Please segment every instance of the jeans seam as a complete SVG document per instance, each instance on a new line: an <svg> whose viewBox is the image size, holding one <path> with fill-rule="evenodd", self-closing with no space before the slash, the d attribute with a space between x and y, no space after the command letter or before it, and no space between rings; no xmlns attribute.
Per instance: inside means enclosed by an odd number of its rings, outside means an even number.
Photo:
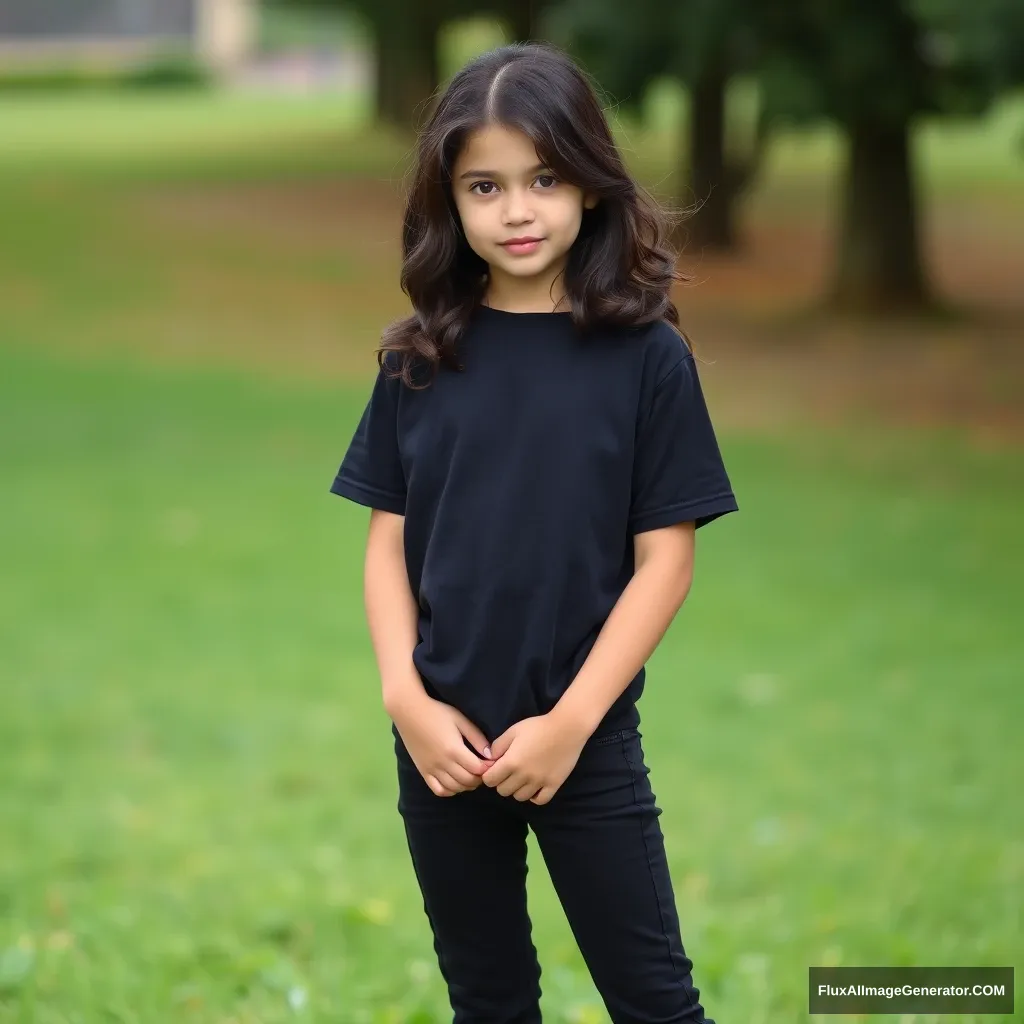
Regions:
<svg viewBox="0 0 1024 1024"><path fill-rule="evenodd" d="M649 845L645 831L642 813L638 820L650 878L659 917L659 923L666 945L666 949L673 976L687 992L688 1001L692 1010L694 1005L692 991L686 986L685 979L679 977L678 968L672 955L671 940L665 926L665 917L657 885L655 880ZM630 772L634 806L639 807L636 785L636 769L628 754L624 737L622 744L622 753L626 764Z"/></svg>

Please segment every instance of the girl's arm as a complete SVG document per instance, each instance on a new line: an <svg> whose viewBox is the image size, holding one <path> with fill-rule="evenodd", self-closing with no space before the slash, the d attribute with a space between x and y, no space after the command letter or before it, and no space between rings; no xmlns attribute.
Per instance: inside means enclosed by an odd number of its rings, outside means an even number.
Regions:
<svg viewBox="0 0 1024 1024"><path fill-rule="evenodd" d="M404 516L372 508L365 555L364 574L364 602L369 630L381 678L383 704L391 718L396 708L427 694L412 660L412 653L418 641L418 607L409 583L404 551Z"/></svg>
<svg viewBox="0 0 1024 1024"><path fill-rule="evenodd" d="M609 709L652 654L688 595L692 583L695 542L695 527L692 521L638 534L633 538L636 556L634 575L614 606L586 661L551 713L571 731L580 733L584 739L591 735Z"/></svg>

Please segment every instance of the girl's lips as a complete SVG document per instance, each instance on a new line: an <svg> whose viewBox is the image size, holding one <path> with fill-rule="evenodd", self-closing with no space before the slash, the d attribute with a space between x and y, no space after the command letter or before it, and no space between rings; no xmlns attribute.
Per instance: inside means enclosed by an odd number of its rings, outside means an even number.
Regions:
<svg viewBox="0 0 1024 1024"><path fill-rule="evenodd" d="M538 239L530 242L510 243L503 244L503 247L509 252L516 255L526 254L534 252L544 239Z"/></svg>

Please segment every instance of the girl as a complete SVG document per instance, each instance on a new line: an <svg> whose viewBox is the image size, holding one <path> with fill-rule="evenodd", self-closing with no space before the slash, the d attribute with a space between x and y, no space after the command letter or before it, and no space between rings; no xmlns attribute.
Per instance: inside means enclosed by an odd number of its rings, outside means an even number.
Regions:
<svg viewBox="0 0 1024 1024"><path fill-rule="evenodd" d="M583 957L614 1023L707 1021L683 946L655 799L641 745L638 708L647 660L688 594L696 529L737 507L668 286L679 279L659 212L625 170L590 82L565 53L544 43L495 48L462 68L441 96L418 142L418 164L404 218L402 283L415 312L386 329L378 355L379 375L331 490L371 509L363 579L366 612L397 756L398 806L456 1024L526 1024L540 1021L540 972L526 904L527 830L532 828Z"/></svg>

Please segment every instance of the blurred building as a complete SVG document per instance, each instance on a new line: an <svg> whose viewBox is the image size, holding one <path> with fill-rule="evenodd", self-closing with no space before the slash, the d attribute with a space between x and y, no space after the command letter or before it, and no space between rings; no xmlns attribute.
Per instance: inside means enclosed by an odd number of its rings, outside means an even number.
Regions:
<svg viewBox="0 0 1024 1024"><path fill-rule="evenodd" d="M153 54L172 50L189 49L214 71L228 73L243 63L256 43L257 0L0 0L0 63L90 63L133 62Z"/></svg>

